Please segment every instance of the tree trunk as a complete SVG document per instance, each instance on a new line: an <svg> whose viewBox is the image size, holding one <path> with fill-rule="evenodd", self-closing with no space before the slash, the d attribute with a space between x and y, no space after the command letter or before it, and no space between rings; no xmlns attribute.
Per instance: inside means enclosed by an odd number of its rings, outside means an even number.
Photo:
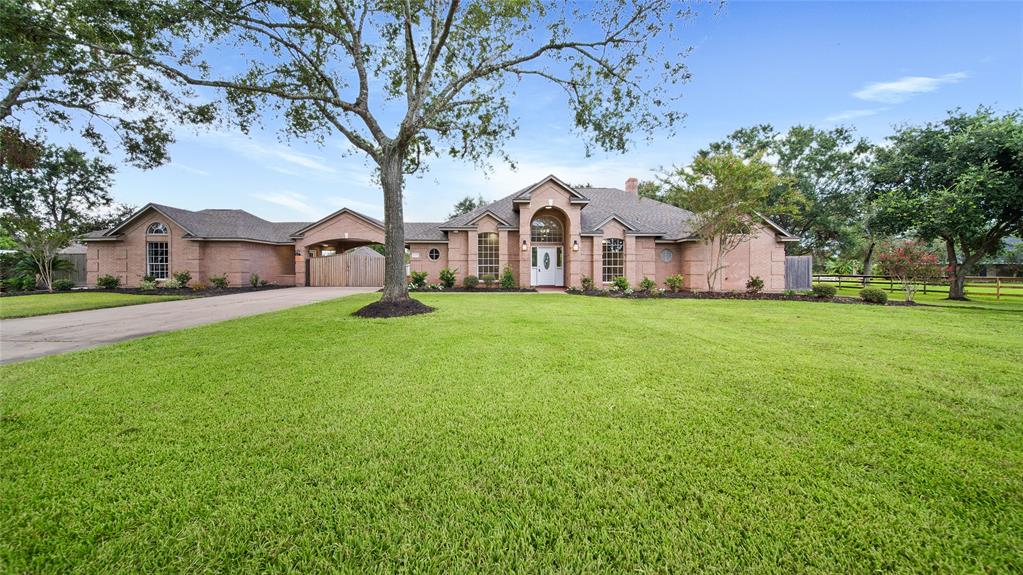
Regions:
<svg viewBox="0 0 1023 575"><path fill-rule="evenodd" d="M876 242L872 241L868 245L866 254L863 263L862 275L864 276L863 283L865 286L869 282L869 278L872 274L872 269L874 261L874 255L876 244Z"/></svg>
<svg viewBox="0 0 1023 575"><path fill-rule="evenodd" d="M397 302L409 299L407 289L405 269L405 249L403 219L403 182L404 178L401 153L391 151L385 155L380 167L381 182L384 194L385 260L384 289L381 301L390 302Z"/></svg>
<svg viewBox="0 0 1023 575"><path fill-rule="evenodd" d="M954 241L950 239L946 239L946 247L949 270L949 294L948 299L957 300L966 300L965 293L965 268L966 260L963 266L959 264L956 252Z"/></svg>

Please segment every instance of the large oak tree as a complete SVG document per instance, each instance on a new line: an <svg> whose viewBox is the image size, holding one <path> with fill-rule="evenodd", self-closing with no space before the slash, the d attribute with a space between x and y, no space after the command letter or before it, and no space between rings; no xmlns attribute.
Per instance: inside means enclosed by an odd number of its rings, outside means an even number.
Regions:
<svg viewBox="0 0 1023 575"><path fill-rule="evenodd" d="M902 126L888 140L888 145L879 148L873 173L874 225L892 233L911 234L925 241L941 241L946 251L950 284L949 299L965 299L965 278L983 258L998 251L1007 236L1023 234L1023 117L1018 110L1000 116L983 106L974 113L953 112L944 120L919 126Z"/></svg>
<svg viewBox="0 0 1023 575"><path fill-rule="evenodd" d="M177 25L173 50L162 44L157 50L100 42L92 45L109 54L129 56L166 76L194 85L222 89L243 128L274 113L283 119L285 134L322 141L339 135L373 162L383 191L387 256L383 302L406 300L402 195L406 175L419 171L429 157L444 154L485 165L494 158L508 160L501 145L516 133L517 124L511 109L519 83L530 78L562 88L571 111L571 121L588 143L606 150L625 151L633 134L671 128L684 116L675 108L681 85L690 76L682 61L688 50L678 39L692 8L666 0L617 0L543 3L531 0L383 0L379 1L311 0L191 0L173 5L192 26ZM251 59L239 74L208 65L202 57L218 53L239 53Z"/></svg>

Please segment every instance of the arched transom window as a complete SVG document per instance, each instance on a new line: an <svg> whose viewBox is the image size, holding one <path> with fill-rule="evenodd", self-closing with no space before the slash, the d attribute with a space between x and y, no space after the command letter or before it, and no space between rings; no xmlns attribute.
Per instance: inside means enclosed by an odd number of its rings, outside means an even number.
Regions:
<svg viewBox="0 0 1023 575"><path fill-rule="evenodd" d="M531 242L548 242L559 243L563 242L564 237L562 224L556 217L548 216L538 216L531 222Z"/></svg>
<svg viewBox="0 0 1023 575"><path fill-rule="evenodd" d="M147 234L154 235L166 235L168 232L168 230L164 223L159 222L155 222L150 224L147 230Z"/></svg>

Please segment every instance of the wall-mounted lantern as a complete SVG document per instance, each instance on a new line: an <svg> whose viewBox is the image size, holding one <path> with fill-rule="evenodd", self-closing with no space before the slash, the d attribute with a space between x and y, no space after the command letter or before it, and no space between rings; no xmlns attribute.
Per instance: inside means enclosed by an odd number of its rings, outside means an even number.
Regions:
<svg viewBox="0 0 1023 575"><path fill-rule="evenodd" d="M578 240L573 240L572 249L572 251L576 252L579 251L579 245Z"/></svg>
<svg viewBox="0 0 1023 575"><path fill-rule="evenodd" d="M522 240L521 251L526 251L527 249L527 240L524 239Z"/></svg>

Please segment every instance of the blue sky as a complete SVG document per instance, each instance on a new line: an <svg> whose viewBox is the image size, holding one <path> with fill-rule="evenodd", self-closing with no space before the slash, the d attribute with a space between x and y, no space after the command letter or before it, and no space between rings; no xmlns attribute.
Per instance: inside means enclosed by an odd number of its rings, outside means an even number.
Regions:
<svg viewBox="0 0 1023 575"><path fill-rule="evenodd" d="M678 107L689 115L674 137L659 136L651 142L638 142L626 155L597 153L587 158L582 138L571 129L570 114L557 88L531 83L520 88L512 108L520 123L519 134L506 146L517 165L516 171L498 163L489 174L467 163L445 159L431 160L430 171L408 180L405 205L406 221L437 221L445 219L454 202L467 195L496 199L552 173L571 183L621 187L628 177L651 178L661 166L685 163L696 150L742 126L769 122L782 129L797 123L828 127L848 124L870 140L881 141L895 124L937 120L954 107L972 109L983 103L1002 111L1023 106L1023 3L800 3L732 2L716 15L709 9L688 25L687 40L695 49L687 61L693 76ZM114 192L117 201L141 205L150 201L190 209L239 207L267 219L281 221L314 220L344 206L375 216L382 216L382 192L371 182L372 168L359 155L341 155L346 146L340 137L321 146L304 142L281 142L271 127L245 135L231 131L180 133L172 150L172 164L151 171L121 167Z"/></svg>

